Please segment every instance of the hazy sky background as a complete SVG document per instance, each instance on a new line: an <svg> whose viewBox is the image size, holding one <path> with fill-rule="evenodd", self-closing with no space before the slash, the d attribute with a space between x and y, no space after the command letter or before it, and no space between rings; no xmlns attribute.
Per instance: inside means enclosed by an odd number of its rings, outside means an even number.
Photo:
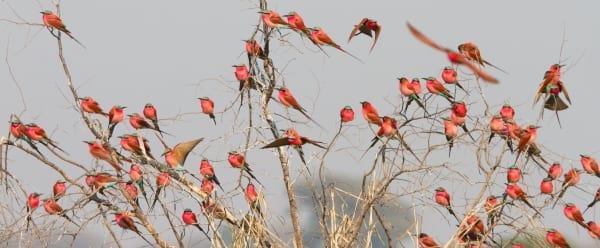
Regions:
<svg viewBox="0 0 600 248"><path fill-rule="evenodd" d="M330 141L338 127L338 110L345 105L351 105L357 113L356 125L348 128L338 147L360 146L360 150L344 151L329 157L327 166L331 173L351 177L359 175L370 164L370 159L358 159L372 135L360 115L360 101L368 100L377 106L382 115L393 114L394 105L400 103L396 77L417 77L438 76L442 68L449 64L445 55L426 46L410 35L405 24L407 20L438 43L454 49L458 44L470 41L481 47L483 57L507 71L508 75L493 69L486 69L501 81L498 85L483 85L493 114L507 101L517 109L516 121L522 125L536 123L540 107L532 108L532 99L545 71L554 63L566 63L563 78L574 104L560 114L563 128L559 127L552 113L546 112L538 138L548 161L560 160L565 168L572 166L579 168L579 153L599 156L597 122L600 118L595 102L600 86L594 80L599 65L600 19L596 13L600 6L596 2L532 1L413 1L409 2L383 1L271 1L268 6L282 14L294 10L300 13L308 26L320 26L345 49L364 60L365 65L329 47L324 48L331 57L324 56L311 44L294 33L283 31L287 43L272 42L272 58L284 74L280 77L299 101L326 130L305 125L295 126L300 132L323 141ZM197 97L210 96L215 102L216 111L220 112L234 100L238 87L231 65L247 62L242 40L249 38L259 18L256 1L166 1L65 1L61 3L62 19L75 36L86 45L86 49L63 36L64 53L80 96L93 96L106 111L114 104L127 106L127 113L140 112L147 101L157 106L159 118L172 118L181 113L200 112ZM3 52L0 74L3 96L0 100L0 114L7 122L11 113L19 114L25 122L35 122L42 126L80 163L91 163L92 159L82 141L93 137L84 126L75 110L58 57L55 39L41 26L17 25L0 20L0 48ZM186 167L195 172L202 156L211 159L227 189L233 188L234 171L225 160L227 151L239 149L243 144L243 131L235 128L246 123L246 111L233 123L235 113L217 114L217 126L204 114L186 114L174 121L163 120L160 127L176 137L166 136L166 141L171 145L198 137L207 138L188 160ZM249 151L249 162L262 182L267 182L266 200L283 203L271 207L291 230L279 167L272 150L260 150L256 147ZM59 175L25 157L20 151L12 150L10 171L23 180L28 191L47 192ZM41 23L41 10L54 8L50 1L27 1L5 0L0 3L0 18L21 22ZM562 216L562 205L546 211L545 225L558 228L571 239L592 244L588 234ZM346 39L353 26L363 17L375 18L383 27L381 38L370 55L371 40L364 36L357 37L348 45ZM430 210L421 227L439 241L447 240L455 225L439 226L440 212ZM565 198L583 209L593 196L579 190L572 190ZM456 191L453 203L467 207L461 186L449 182L444 186ZM583 174L581 188L595 193L599 180ZM460 151L452 159L452 163L474 166L469 157L461 160ZM156 155L162 148L151 133L147 132ZM116 128L116 134L134 131L125 122ZM586 213L585 219L600 221L597 209ZM468 111L480 115L484 109L475 102ZM539 183L537 179L524 182L537 193ZM298 159L293 153L292 168L302 168ZM283 113L281 106L271 102L272 111ZM314 154L318 148L307 147L306 154ZM236 197L235 204L245 204L241 195ZM290 111L294 119L304 120L301 116ZM279 121L281 129L289 125L283 121ZM312 209L303 209L306 218ZM316 170L318 163L314 162L309 165ZM9 74L9 64L16 81ZM480 97L475 94L467 102ZM500 184L494 192L502 192ZM561 58L560 50L565 39Z"/></svg>

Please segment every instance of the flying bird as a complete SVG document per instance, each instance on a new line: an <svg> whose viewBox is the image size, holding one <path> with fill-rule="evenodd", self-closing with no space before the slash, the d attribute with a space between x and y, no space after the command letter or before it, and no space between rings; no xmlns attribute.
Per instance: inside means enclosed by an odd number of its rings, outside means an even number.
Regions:
<svg viewBox="0 0 600 248"><path fill-rule="evenodd" d="M491 83L498 83L499 81L494 77L487 73L483 71L479 68L468 61L463 55L448 48L445 48L439 45L432 40L427 37L409 23L407 22L408 29L414 36L422 42L431 47L442 52L446 53L448 58L452 63L465 65L479 77L485 81Z"/></svg>
<svg viewBox="0 0 600 248"><path fill-rule="evenodd" d="M354 37L360 34L364 34L368 36L373 38L373 43L370 49L370 53L372 51L374 47L378 40L381 30L381 25L378 24L376 20L364 17L357 25L354 25L354 27L350 34L349 38L348 39L348 43Z"/></svg>

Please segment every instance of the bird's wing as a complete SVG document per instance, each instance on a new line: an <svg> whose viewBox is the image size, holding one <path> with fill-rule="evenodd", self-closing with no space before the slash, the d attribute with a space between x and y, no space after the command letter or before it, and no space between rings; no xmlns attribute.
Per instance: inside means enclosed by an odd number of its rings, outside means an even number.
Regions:
<svg viewBox="0 0 600 248"><path fill-rule="evenodd" d="M431 47L437 50L444 52L447 50L436 43L432 40L427 37L418 30L411 25L411 24L407 22L407 26L409 30L413 35L414 36L422 42Z"/></svg>
<svg viewBox="0 0 600 248"><path fill-rule="evenodd" d="M289 138L287 137L283 137L278 139L277 139L270 143L262 147L261 149L270 148L278 147L291 144L289 142Z"/></svg>
<svg viewBox="0 0 600 248"><path fill-rule="evenodd" d="M364 26L368 19L367 18L363 18L357 25L354 25L354 27L351 32L348 39L348 42L350 42L352 38L358 34L359 33L359 29Z"/></svg>

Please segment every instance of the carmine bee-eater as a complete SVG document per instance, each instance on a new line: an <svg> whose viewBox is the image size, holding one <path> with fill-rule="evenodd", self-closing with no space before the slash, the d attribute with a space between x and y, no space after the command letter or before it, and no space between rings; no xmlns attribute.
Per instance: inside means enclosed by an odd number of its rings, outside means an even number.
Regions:
<svg viewBox="0 0 600 248"><path fill-rule="evenodd" d="M582 154L580 156L580 162L585 172L589 174L596 175L596 176L600 177L600 167L597 161L592 157L588 155Z"/></svg>
<svg viewBox="0 0 600 248"><path fill-rule="evenodd" d="M228 152L228 161L232 167L240 169L246 172L250 177L254 179L258 182L260 183L256 177L252 174L252 169L251 171L250 166L246 161L244 155L235 151L232 151Z"/></svg>
<svg viewBox="0 0 600 248"><path fill-rule="evenodd" d="M43 14L42 15L42 19L44 24L48 29L51 33L54 36L58 38L58 34L55 35L53 32L55 28L56 29L64 33L83 47L85 48L85 46L72 35L70 31L66 29L66 25L62 22L61 18L49 10L45 10L39 13Z"/></svg>
<svg viewBox="0 0 600 248"><path fill-rule="evenodd" d="M129 120L129 122L132 127L137 130L142 129L150 129L158 132L162 137L162 133L171 135L170 134L161 130L147 122L139 113L128 114Z"/></svg>
<svg viewBox="0 0 600 248"><path fill-rule="evenodd" d="M425 233L420 233L419 236L418 240L419 248L437 248L441 247L429 236Z"/></svg>
<svg viewBox="0 0 600 248"><path fill-rule="evenodd" d="M571 247L566 241L561 233L555 229L548 229L546 235L546 240L553 246L551 247L565 248L569 248Z"/></svg>
<svg viewBox="0 0 600 248"><path fill-rule="evenodd" d="M553 179L551 177L547 177L543 179L540 185L540 192L543 194L552 194L554 191L553 183Z"/></svg>
<svg viewBox="0 0 600 248"><path fill-rule="evenodd" d="M147 139L145 137L141 137L141 138L135 133L131 134L118 136L121 140L120 139L120 144L124 150L126 150L137 155L142 156L146 154L149 158L154 159L153 155L151 153L151 149ZM142 149L142 145L140 143L140 139L142 140L144 149Z"/></svg>
<svg viewBox="0 0 600 248"><path fill-rule="evenodd" d="M123 111L126 107L118 105L114 105L109 111L108 115L109 123L108 127L109 133L108 138L112 137L112 135L117 124L123 121L124 117L124 111Z"/></svg>
<svg viewBox="0 0 600 248"><path fill-rule="evenodd" d="M370 102L366 101L361 101L363 102L360 102L362 106L362 114L365 120L369 123L374 124L378 126L382 126L382 120L379 115L377 110Z"/></svg>
<svg viewBox="0 0 600 248"><path fill-rule="evenodd" d="M398 124L395 119L385 115L382 119L382 123L375 137L371 140L372 142L371 144L361 157L361 158L373 147L374 147L377 142L383 137L387 137L391 139L396 139L400 141L401 146L409 152L418 159L418 158L407 143L404 140L404 139L398 130ZM386 149L382 149L382 152ZM384 145L385 147L385 142Z"/></svg>
<svg viewBox="0 0 600 248"><path fill-rule="evenodd" d="M355 116L354 112L351 106L347 105L345 107L340 110L340 118L342 123L345 123L353 121Z"/></svg>
<svg viewBox="0 0 600 248"><path fill-rule="evenodd" d="M163 188L164 188L171 184L171 180L169 175L168 172L164 171L157 176L156 181L156 188L153 202L149 210L152 211L158 199Z"/></svg>
<svg viewBox="0 0 600 248"><path fill-rule="evenodd" d="M527 196L526 194L517 184L513 183L508 183L506 187L506 189L505 193L509 196L514 200L519 200L523 202L541 216L543 215L527 200Z"/></svg>
<svg viewBox="0 0 600 248"><path fill-rule="evenodd" d="M444 207L448 210L450 214L454 216L459 223L461 222L453 210L450 203L451 197L449 193L442 187L435 188L435 192L434 196L435 202Z"/></svg>
<svg viewBox="0 0 600 248"><path fill-rule="evenodd" d="M128 197L135 202L135 203L138 207L140 206L138 196L138 189L135 184L132 180L128 180L125 185L125 189L124 189L127 194L127 198Z"/></svg>
<svg viewBox="0 0 600 248"><path fill-rule="evenodd" d="M302 36L303 35L310 36L310 32L306 26L304 22L302 17L296 12L292 11L287 14L283 16L287 18L287 22L290 28L294 31L298 33Z"/></svg>
<svg viewBox="0 0 600 248"><path fill-rule="evenodd" d="M202 112L203 113L208 115L213 121L216 126L216 121L214 113L214 102L208 97L202 97L197 99L201 100L200 101L200 104Z"/></svg>
<svg viewBox="0 0 600 248"><path fill-rule="evenodd" d="M358 61L362 63L364 63L363 61L354 55L350 53L345 50L335 42L332 39L326 32L324 32L322 28L318 27L312 27L314 28L309 28L310 32L310 39L315 43L320 46L325 45L331 46L337 49L342 52L343 52L352 57Z"/></svg>
<svg viewBox="0 0 600 248"><path fill-rule="evenodd" d="M93 190L97 191L103 195L105 196L104 191L109 188L115 188L118 183L123 183L123 181L114 177L110 174L105 172L98 172L97 174L93 175L88 175L88 177L86 177L86 184L92 188Z"/></svg>
<svg viewBox="0 0 600 248"><path fill-rule="evenodd" d="M476 66L469 62L464 56L459 53L447 48L445 48L439 45L432 40L427 37L415 28L409 23L407 21L407 26L410 32L419 40L429 46L437 50L445 53L450 61L455 64L461 64L466 66L472 71L480 78L487 82L492 83L498 83L497 79L483 71Z"/></svg>
<svg viewBox="0 0 600 248"><path fill-rule="evenodd" d="M142 165L136 164L132 164L130 168L129 175L130 179L137 184L147 204L149 205L147 195L144 188L143 173L141 166Z"/></svg>
<svg viewBox="0 0 600 248"><path fill-rule="evenodd" d="M204 158L203 158L200 163L199 170L200 174L205 178L214 182L215 183L223 190L223 189L215 173L214 168L211 164L208 159Z"/></svg>
<svg viewBox="0 0 600 248"><path fill-rule="evenodd" d="M450 66L445 66L441 73L442 80L443 78L444 83L449 84L453 84L460 88L461 89L468 95L468 93L464 87L458 82L457 77L457 71L453 68Z"/></svg>
<svg viewBox="0 0 600 248"><path fill-rule="evenodd" d="M146 103L144 107L143 112L144 117L152 121L152 123L156 129L157 131L162 132L159 127L158 123L157 112L156 108L150 103Z"/></svg>
<svg viewBox="0 0 600 248"><path fill-rule="evenodd" d="M244 194L245 198L249 205L251 210L256 211L261 217L262 215L260 204L258 200L258 194L256 190L254 185L252 183L248 183L244 191Z"/></svg>
<svg viewBox="0 0 600 248"><path fill-rule="evenodd" d="M599 225L593 221L588 221L587 224L588 228L589 226L588 233L593 239L600 239L600 225Z"/></svg>
<svg viewBox="0 0 600 248"><path fill-rule="evenodd" d="M113 150L108 146L102 145L100 142L96 141L84 141L84 143L88 144L89 153L94 157L94 158L103 160L109 163L118 173L124 169L120 166L120 162L116 154L113 154Z"/></svg>
<svg viewBox="0 0 600 248"><path fill-rule="evenodd" d="M498 200L499 196L494 196L492 195L487 197L486 202L484 206L485 209L487 214L487 220L488 226L492 227L496 224L496 219L499 215L499 211L500 205L498 204Z"/></svg>
<svg viewBox="0 0 600 248"><path fill-rule="evenodd" d="M419 86L419 88L415 88L415 85L410 82L407 78L403 77L401 78L397 78L399 81L399 89L401 94L409 98L407 103L405 106L404 111L405 113L407 109L410 104L414 101L422 108L426 111L426 109L420 98L418 94L420 94L421 90L420 86L420 82L416 79Z"/></svg>
<svg viewBox="0 0 600 248"><path fill-rule="evenodd" d="M571 101L567 91L563 83L560 79L561 75L561 68L565 65L554 64L550 66L549 70L545 72L544 76L544 80L540 83L536 92L536 96L534 98L534 106L538 102L542 94L548 94L549 85L553 85L558 87L559 92L563 92L567 100L571 105Z"/></svg>
<svg viewBox="0 0 600 248"><path fill-rule="evenodd" d="M201 183L201 188L200 186L201 191L205 193L209 196L211 196L214 191L214 185L212 180L206 178L202 178Z"/></svg>
<svg viewBox="0 0 600 248"><path fill-rule="evenodd" d="M286 137L279 138L262 147L261 149L272 148L283 146L292 146L298 152L302 161L306 166L306 162L304 158L304 153L302 149L303 145L308 143L315 146L325 149L327 148L320 144L325 144L322 142L318 141L302 136L293 128L289 128L289 129L285 131L284 136Z"/></svg>
<svg viewBox="0 0 600 248"><path fill-rule="evenodd" d="M598 188L595 194L593 201L589 204L587 206L585 210L584 209L584 213L589 209L595 205L599 200L600 202L600 188Z"/></svg>
<svg viewBox="0 0 600 248"><path fill-rule="evenodd" d="M26 205L28 214L27 217L27 230L29 227L30 223L32 219L32 213L35 209L39 207L40 201L40 194L36 192L35 192L28 195L27 203Z"/></svg>
<svg viewBox="0 0 600 248"><path fill-rule="evenodd" d="M378 24L376 20L371 19L366 17L362 19L361 19L359 23L355 25L349 36L348 41L349 42L354 37L360 34L364 34L368 36L373 38L373 43L370 49L370 53L372 51L374 47L378 40L379 36L381 32L381 25Z"/></svg>
<svg viewBox="0 0 600 248"><path fill-rule="evenodd" d="M250 74L249 70L245 64L239 64L231 66L235 68L235 72L234 73L236 78L239 82L239 89L240 93L244 88L249 88L251 87L249 74Z"/></svg>
<svg viewBox="0 0 600 248"><path fill-rule="evenodd" d="M130 218L130 213L127 211L119 211L114 213L115 218L115 222L116 222L118 226L126 230L131 230L137 234L137 235L143 239L152 247L155 245L148 240L147 240L138 229L135 223L131 217Z"/></svg>
<svg viewBox="0 0 600 248"><path fill-rule="evenodd" d="M518 150L516 157L515 162L515 164L518 159L521 153L527 151L530 146L534 143L537 137L537 130L540 126L530 125L525 129L522 129L520 133L518 135L519 139L518 148L517 146Z"/></svg>
<svg viewBox="0 0 600 248"><path fill-rule="evenodd" d="M183 213L182 216L182 221L187 225L193 225L205 235L208 237L208 235L203 229L200 225L197 219L196 215L190 208L186 208Z"/></svg>
<svg viewBox="0 0 600 248"><path fill-rule="evenodd" d="M473 215L466 219L467 220L464 226L465 231L463 237L465 236L470 240L472 241L477 240L481 240L483 236L485 233L485 225L478 216Z"/></svg>
<svg viewBox="0 0 600 248"><path fill-rule="evenodd" d="M289 89L284 86L282 87L275 88L278 90L278 101L286 107L291 107L295 109L305 116L307 118L320 127L322 127L313 119L307 114L306 109L303 108L297 101Z"/></svg>
<svg viewBox="0 0 600 248"><path fill-rule="evenodd" d="M16 138L18 140L23 140L27 143L28 143L30 147L36 151L40 156L44 157L44 156L39 150L37 147L27 135L26 132L26 128L24 124L18 119L15 119L10 121L10 126L9 131L10 129L10 134Z"/></svg>
<svg viewBox="0 0 600 248"><path fill-rule="evenodd" d="M284 26L288 26L289 25L280 15L280 14L272 10L263 10L257 13L260 13L264 24L265 24L270 28L275 28L279 27L278 25Z"/></svg>
<svg viewBox="0 0 600 248"><path fill-rule="evenodd" d="M478 46L473 43L469 42L461 44L460 44L457 49L464 57L468 59L476 62L480 65L483 66L488 65L505 73L507 73L505 71L498 67L490 63L484 59L482 57L479 49Z"/></svg>
<svg viewBox="0 0 600 248"><path fill-rule="evenodd" d="M561 164L557 162L555 162L549 167L548 172L548 177L552 178L554 180L558 179L561 175L562 175L563 171Z"/></svg>
<svg viewBox="0 0 600 248"><path fill-rule="evenodd" d="M513 165L509 167L507 173L507 182L510 183L516 183L520 180L521 176L521 170L515 165Z"/></svg>
<svg viewBox="0 0 600 248"><path fill-rule="evenodd" d="M515 112L515 111L510 104L506 103L501 107L499 113L502 117L503 121L512 120L510 119L514 120Z"/></svg>
<svg viewBox="0 0 600 248"><path fill-rule="evenodd" d="M451 119L456 125L461 127L465 133L467 133L474 142L476 141L472 135L471 134L466 125L466 120L467 108L466 104L462 101L456 101L452 103L450 120Z"/></svg>
<svg viewBox="0 0 600 248"><path fill-rule="evenodd" d="M245 43L245 47L247 54L249 62L250 64L252 56L257 56L258 58L263 59L263 60L267 58L261 46L254 39L250 39L248 40L243 40Z"/></svg>
<svg viewBox="0 0 600 248"><path fill-rule="evenodd" d="M509 148L511 152L513 152L512 141L508 133L508 129L500 114L496 114L498 115L494 115L490 121L490 129L491 133L489 139L488 138L488 143L490 143L493 137L497 134L503 139L506 140L508 147Z"/></svg>
<svg viewBox="0 0 600 248"><path fill-rule="evenodd" d="M62 217L79 227L80 226L76 223L65 214L62 208L53 198L49 198L44 200L44 208L47 213L51 215L58 215Z"/></svg>
<svg viewBox="0 0 600 248"><path fill-rule="evenodd" d="M55 200L59 200L60 198L66 194L66 183L64 180L60 179L61 180L57 180L53 186L53 197Z"/></svg>
<svg viewBox="0 0 600 248"><path fill-rule="evenodd" d="M586 229L590 228L584 223L584 219L582 213L578 207L572 203L567 203L564 208L563 211L564 215L570 220L575 222L581 226Z"/></svg>
<svg viewBox="0 0 600 248"><path fill-rule="evenodd" d="M88 113L104 115L104 116L108 116L108 114L102 110L102 109L97 101L91 97L87 96L82 98L78 98L80 101L80 106L83 111Z"/></svg>
<svg viewBox="0 0 600 248"><path fill-rule="evenodd" d="M65 153L67 153L67 152L59 147L56 142L50 139L43 128L34 123L30 123L25 125L25 134L29 139L33 141L37 141L47 147L49 145Z"/></svg>
<svg viewBox="0 0 600 248"><path fill-rule="evenodd" d="M451 152L451 150L454 144L454 141L458 135L458 129L457 125L449 118L445 117L443 118L444 128L444 133L449 146L449 151L448 153L450 158Z"/></svg>
<svg viewBox="0 0 600 248"><path fill-rule="evenodd" d="M421 78L425 80L426 80L426 87L431 94L439 95L443 97L451 103L453 103L453 101L454 97L450 94L450 91L446 88L434 77L429 77L425 78Z"/></svg>
<svg viewBox="0 0 600 248"><path fill-rule="evenodd" d="M566 192L566 191L569 187L574 186L580 181L580 175L578 175L582 172L578 169L575 168L568 171L564 174L564 180L562 184L560 193L559 193L557 198L553 205L553 208Z"/></svg>
<svg viewBox="0 0 600 248"><path fill-rule="evenodd" d="M165 151L163 154L166 163L169 167L174 169L178 171L182 170L188 155L204 138L199 138L192 140L188 141L179 143L172 148L171 148L161 139L158 140L164 145Z"/></svg>

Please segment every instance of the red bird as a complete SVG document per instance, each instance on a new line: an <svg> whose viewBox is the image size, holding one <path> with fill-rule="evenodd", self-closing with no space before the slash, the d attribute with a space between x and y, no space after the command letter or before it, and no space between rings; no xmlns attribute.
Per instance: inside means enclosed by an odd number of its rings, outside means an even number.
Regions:
<svg viewBox="0 0 600 248"><path fill-rule="evenodd" d="M59 147L58 147L57 143L49 138L43 128L34 123L30 123L25 125L25 134L30 140L39 142L46 146L50 145L51 146L65 153L67 152L65 151Z"/></svg>
<svg viewBox="0 0 600 248"><path fill-rule="evenodd" d="M587 205L586 210L585 208L584 213L590 208L594 206L599 200L600 202L600 188L598 188L595 194L594 199L591 203Z"/></svg>
<svg viewBox="0 0 600 248"><path fill-rule="evenodd" d="M115 105L110 109L108 114L109 124L108 126L109 132L108 138L112 137L112 136L114 129L118 123L122 122L124 118L124 111L123 111L126 107L118 105Z"/></svg>
<svg viewBox="0 0 600 248"><path fill-rule="evenodd" d="M162 172L157 176L156 181L156 190L154 195L154 199L152 204L149 209L151 212L155 205L158 200L161 190L171 184L171 180L169 175L168 172Z"/></svg>
<svg viewBox="0 0 600 248"><path fill-rule="evenodd" d="M374 47L378 40L381 30L381 26L376 22L378 21L368 18L364 17L357 25L354 25L354 27L350 34L349 38L348 39L348 43L354 37L360 34L364 34L372 38L374 33L374 38L373 43L370 49L370 53L372 51Z"/></svg>
<svg viewBox="0 0 600 248"><path fill-rule="evenodd" d="M144 117L152 121L152 123L156 129L157 131L162 132L159 127L158 123L157 112L156 108L150 103L148 103L144 106L143 113Z"/></svg>
<svg viewBox="0 0 600 248"><path fill-rule="evenodd" d="M483 59L479 50L478 46L473 43L469 42L461 44L458 47L458 51L466 58L472 61L476 62L482 66L488 65L505 73L507 73L505 71Z"/></svg>
<svg viewBox="0 0 600 248"><path fill-rule="evenodd" d="M548 231L547 229L546 239L553 247L564 248L570 248L570 246L566 241L561 233L554 229L549 229Z"/></svg>
<svg viewBox="0 0 600 248"><path fill-rule="evenodd" d="M27 203L26 205L28 214L27 217L27 230L29 227L30 223L32 219L31 215L34 210L39 207L40 201L40 194L36 192L35 192L28 195Z"/></svg>
<svg viewBox="0 0 600 248"><path fill-rule="evenodd" d="M83 111L89 113L100 114L106 116L108 116L108 114L102 110L102 109L97 101L91 97L87 96L82 98L78 98L81 102L80 101L80 106Z"/></svg>
<svg viewBox="0 0 600 248"><path fill-rule="evenodd" d="M249 40L244 40L245 44L245 47L247 54L249 62L253 56L257 56L258 58L263 59L263 60L267 58L263 50L257 42L253 39Z"/></svg>
<svg viewBox="0 0 600 248"><path fill-rule="evenodd" d="M304 108L300 105L292 94L290 90L284 86L282 87L276 88L278 91L278 98L280 103L287 107L291 107L295 109L305 116L307 118L317 125L320 126L317 122L310 117Z"/></svg>
<svg viewBox="0 0 600 248"><path fill-rule="evenodd" d="M504 104L501 108L499 112L503 119L503 121L508 121L506 120L514 119L515 113L515 111L510 104Z"/></svg>
<svg viewBox="0 0 600 248"><path fill-rule="evenodd" d="M51 10L45 10L39 13L43 14L42 15L42 19L44 24L48 29L51 33L54 36L58 38L60 36L54 34L53 31L55 28L64 33L83 47L85 48L85 46L72 35L70 31L66 29L66 25L62 22L61 18L54 14Z"/></svg>
<svg viewBox="0 0 600 248"><path fill-rule="evenodd" d="M364 63L364 62L354 55L348 52L342 48L338 44L334 42L330 36L319 27L313 27L315 28L310 28L311 33L310 37L311 41L319 46L326 45L331 46L337 49L342 52L343 52L352 57L358 61L362 63Z"/></svg>
<svg viewBox="0 0 600 248"><path fill-rule="evenodd" d="M289 26L292 30L301 34L301 37L303 34L310 37L310 32L306 26L304 22L302 17L296 12L292 11L287 14L283 16L287 18L287 22Z"/></svg>
<svg viewBox="0 0 600 248"><path fill-rule="evenodd" d="M564 179L563 183L561 187L561 190L556 200L553 205L553 208L566 192L567 189L572 186L577 185L580 180L580 175L579 175L581 171L578 169L572 169L570 170L564 174Z"/></svg>
<svg viewBox="0 0 600 248"><path fill-rule="evenodd" d="M200 231L206 235L208 235L207 234L200 225L198 221L197 220L196 214L189 208L185 208L184 211L182 215L182 219L185 224L188 225L192 225L199 229Z"/></svg>
<svg viewBox="0 0 600 248"><path fill-rule="evenodd" d="M600 177L600 167L597 161L592 157L588 155L580 155L580 158L581 156L580 162L583 168L586 173L595 175L599 177Z"/></svg>
<svg viewBox="0 0 600 248"><path fill-rule="evenodd" d="M44 157L44 156L33 142L32 139L29 138L26 133L26 127L18 118L10 121L10 126L9 131L10 129L10 134L16 138L18 141L19 139L23 140L31 146L40 156Z"/></svg>
<svg viewBox="0 0 600 248"><path fill-rule="evenodd" d="M64 180L57 180L53 186L53 197L55 200L59 200L60 198L66 194L66 185Z"/></svg>
<svg viewBox="0 0 600 248"><path fill-rule="evenodd" d="M126 181L125 189L124 189L127 194L127 196L135 202L138 207L140 206L138 198L138 189L135 185L135 183L131 180L127 182Z"/></svg>
<svg viewBox="0 0 600 248"><path fill-rule="evenodd" d="M457 77L457 71L453 68L450 66L445 66L441 73L442 80L443 78L444 83L449 84L454 84L461 89L468 95L468 93L464 87L458 82Z"/></svg>
<svg viewBox="0 0 600 248"><path fill-rule="evenodd" d="M586 229L590 228L584 223L584 219L582 213L578 207L572 203L567 203L564 208L563 211L564 215L570 220L575 222Z"/></svg>
<svg viewBox="0 0 600 248"><path fill-rule="evenodd" d="M588 233L593 239L600 239L600 225L599 225L593 221L589 221L587 223L588 228L589 226Z"/></svg>
<svg viewBox="0 0 600 248"><path fill-rule="evenodd" d="M264 24L271 28L275 28L279 26L278 25L286 26L290 25L280 16L280 14L272 10L264 10L257 13L262 13L261 17L262 19Z"/></svg>
<svg viewBox="0 0 600 248"><path fill-rule="evenodd" d="M272 148L289 145L295 148L298 152L303 163L306 165L306 162L304 158L304 153L301 147L305 144L308 143L323 149L327 148L320 144L325 144L322 142L318 141L302 136L294 129L290 128L284 133L285 137L279 138L264 146L260 149Z"/></svg>
<svg viewBox="0 0 600 248"><path fill-rule="evenodd" d="M130 168L129 175L130 179L137 184L147 204L149 205L148 198L147 200L147 195L144 188L143 173L143 172L140 165L138 164L132 164Z"/></svg>
<svg viewBox="0 0 600 248"><path fill-rule="evenodd" d="M248 183L247 187L246 187L244 192L245 198L248 203L249 204L251 209L257 211L262 217L262 214L259 201L258 200L258 194L256 191L255 187L252 183Z"/></svg>
<svg viewBox="0 0 600 248"><path fill-rule="evenodd" d="M425 233L421 233L420 232L418 241L419 245L419 248L440 248L440 246L429 236Z"/></svg>
<svg viewBox="0 0 600 248"><path fill-rule="evenodd" d="M521 170L515 165L513 165L508 169L507 174L507 182L510 183L516 183L520 180L521 176Z"/></svg>
<svg viewBox="0 0 600 248"><path fill-rule="evenodd" d="M244 155L235 151L231 151L229 152L228 153L228 161L232 167L240 169L245 172L252 178L258 181L256 177L252 174L252 169L251 171L250 166L245 160L245 159Z"/></svg>
<svg viewBox="0 0 600 248"><path fill-rule="evenodd" d="M350 122L354 120L355 115L353 110L351 106L347 105L342 109L340 110L340 114L341 122L344 123Z"/></svg>
<svg viewBox="0 0 600 248"><path fill-rule="evenodd" d="M554 190L553 185L553 180L551 177L547 177L543 179L540 185L540 192L543 194L552 194Z"/></svg>
<svg viewBox="0 0 600 248"><path fill-rule="evenodd" d="M434 200L440 205L445 207L449 212L449 213L453 215L460 224L460 220L452 209L450 202L451 198L449 193L442 187L439 187L435 189Z"/></svg>
<svg viewBox="0 0 600 248"><path fill-rule="evenodd" d="M213 121L216 126L216 121L214 113L214 103L210 98L206 97L202 97L197 99L201 100L200 101L200 105L202 110L202 113L209 115L209 116Z"/></svg>
<svg viewBox="0 0 600 248"><path fill-rule="evenodd" d="M124 169L120 166L120 162L110 147L101 144L97 141L85 141L83 142L88 144L89 152L94 158L103 160L107 162L118 172L122 171Z"/></svg>
<svg viewBox="0 0 600 248"><path fill-rule="evenodd" d="M126 211L121 211L119 212L115 212L114 214L117 225L124 229L132 230L133 231L139 236L147 242L151 247L155 246L151 242L147 240L137 228L134 221L133 220L129 215L130 215L130 213Z"/></svg>
<svg viewBox="0 0 600 248"><path fill-rule="evenodd" d="M548 177L552 178L554 180L558 178L562 175L563 171L561 164L557 162L555 162L549 167L548 172Z"/></svg>
<svg viewBox="0 0 600 248"><path fill-rule="evenodd" d="M378 126L382 126L382 120L379 116L377 109L370 103L367 101L362 101L364 102L360 102L362 106L362 114L365 120L369 123L374 124Z"/></svg>
<svg viewBox="0 0 600 248"><path fill-rule="evenodd" d="M142 116L137 113L133 113L135 114L130 114L128 115L129 119L129 122L132 127L137 130L142 129L150 129L159 132L162 137L163 132L164 134L168 134L147 122Z"/></svg>
<svg viewBox="0 0 600 248"><path fill-rule="evenodd" d="M506 194L512 198L514 200L519 200L523 202L528 206L534 210L537 214L542 215L527 199L527 195L526 194L517 184L513 183L509 183L506 187Z"/></svg>
<svg viewBox="0 0 600 248"><path fill-rule="evenodd" d="M51 215L58 215L62 217L79 227L79 225L69 218L64 212L61 206L52 198L44 200L44 208L47 213Z"/></svg>
<svg viewBox="0 0 600 248"><path fill-rule="evenodd" d="M415 28L409 23L407 22L408 29L417 39L429 46L437 50L444 52L447 56L450 61L455 64L461 64L466 66L472 71L480 78L487 82L492 83L498 83L497 79L483 71L476 66L471 63L461 54L451 50L452 49L445 48L439 45L432 40L427 37Z"/></svg>
<svg viewBox="0 0 600 248"><path fill-rule="evenodd" d="M214 182L223 190L219 181L215 173L214 168L206 158L202 159L200 163L199 170L200 173L203 177L213 181Z"/></svg>

